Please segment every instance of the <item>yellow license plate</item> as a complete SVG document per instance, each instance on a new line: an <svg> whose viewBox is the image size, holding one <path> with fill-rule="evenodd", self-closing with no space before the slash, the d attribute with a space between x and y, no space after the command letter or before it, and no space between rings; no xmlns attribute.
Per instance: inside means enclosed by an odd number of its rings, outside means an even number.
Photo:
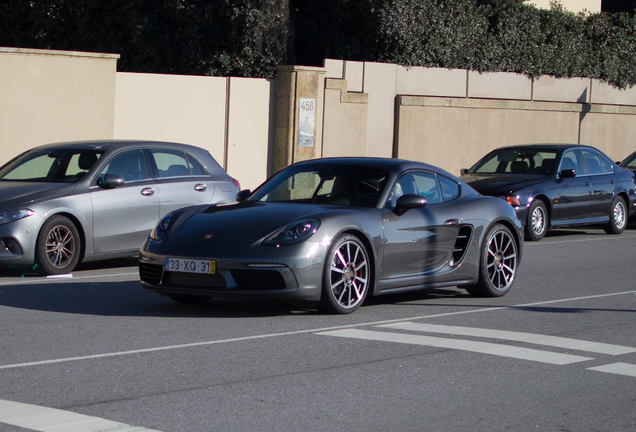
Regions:
<svg viewBox="0 0 636 432"><path fill-rule="evenodd" d="M188 273L209 274L216 274L216 260L198 260L167 257L165 263L165 270L167 271Z"/></svg>

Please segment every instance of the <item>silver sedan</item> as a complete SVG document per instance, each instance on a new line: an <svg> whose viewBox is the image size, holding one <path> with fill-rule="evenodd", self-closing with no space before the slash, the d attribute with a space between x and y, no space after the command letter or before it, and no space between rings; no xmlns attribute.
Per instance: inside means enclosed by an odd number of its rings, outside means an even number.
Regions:
<svg viewBox="0 0 636 432"><path fill-rule="evenodd" d="M161 216L181 207L234 201L239 188L238 182L230 177L206 150L185 144L138 141L91 141L50 144L29 150L0 167L0 267L15 267L32 269L42 274L61 274L71 272L79 262L100 259L135 255Z"/></svg>

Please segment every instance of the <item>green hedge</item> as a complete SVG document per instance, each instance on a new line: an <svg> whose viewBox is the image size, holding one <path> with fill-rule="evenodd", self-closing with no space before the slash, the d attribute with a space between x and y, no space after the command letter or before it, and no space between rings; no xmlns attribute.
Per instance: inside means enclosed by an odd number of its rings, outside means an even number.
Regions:
<svg viewBox="0 0 636 432"><path fill-rule="evenodd" d="M297 31L296 52L299 63L320 65L324 57L353 60L387 62L410 66L461 68L482 71L508 71L522 73L535 77L547 74L563 77L587 77L598 78L623 88L636 84L636 19L626 14L573 14L556 5L550 10L538 9L528 5L521 0L324 0L292 10Z"/></svg>
<svg viewBox="0 0 636 432"><path fill-rule="evenodd" d="M396 63L402 65L471 69L481 71L513 71L536 77L547 74L563 77L594 77L624 88L636 85L636 18L626 13L573 14L557 6L550 10L537 9L519 0L136 0L110 0L105 2L94 0L4 0L0 5L0 46L120 53L122 57L118 63L119 71L235 76L274 77L278 64L321 65L325 58Z"/></svg>

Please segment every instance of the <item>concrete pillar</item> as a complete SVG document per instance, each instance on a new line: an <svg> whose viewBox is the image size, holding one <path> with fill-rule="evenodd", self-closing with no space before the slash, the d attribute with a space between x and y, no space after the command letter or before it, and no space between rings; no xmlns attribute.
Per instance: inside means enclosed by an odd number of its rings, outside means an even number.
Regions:
<svg viewBox="0 0 636 432"><path fill-rule="evenodd" d="M279 66L277 70L278 94L276 104L276 121L274 159L274 167L276 171L296 162L320 157L322 153L322 132L324 97L324 87L326 68L298 66Z"/></svg>

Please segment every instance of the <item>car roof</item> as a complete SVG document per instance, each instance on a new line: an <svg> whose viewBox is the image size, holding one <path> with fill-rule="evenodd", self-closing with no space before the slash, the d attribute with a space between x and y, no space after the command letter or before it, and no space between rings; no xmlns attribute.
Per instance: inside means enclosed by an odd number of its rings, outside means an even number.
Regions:
<svg viewBox="0 0 636 432"><path fill-rule="evenodd" d="M334 157L332 158L323 158L304 161L296 163L295 165L333 166L342 166L353 165L386 170L395 173L413 169L423 169L446 174L454 178L455 176L436 166L421 162L400 159L373 157Z"/></svg>
<svg viewBox="0 0 636 432"><path fill-rule="evenodd" d="M88 149L100 149L106 151L120 147L135 148L151 146L162 147L178 147L194 151L203 149L190 145L180 143L159 141L143 140L125 140L111 139L109 140L90 140L80 141L58 142L42 145L34 148L33 150L42 150L50 148L65 148Z"/></svg>
<svg viewBox="0 0 636 432"><path fill-rule="evenodd" d="M499 147L492 151L510 149L537 149L562 150L572 148L587 148L599 151L596 147L581 144L569 143L533 143L531 144L522 144Z"/></svg>

